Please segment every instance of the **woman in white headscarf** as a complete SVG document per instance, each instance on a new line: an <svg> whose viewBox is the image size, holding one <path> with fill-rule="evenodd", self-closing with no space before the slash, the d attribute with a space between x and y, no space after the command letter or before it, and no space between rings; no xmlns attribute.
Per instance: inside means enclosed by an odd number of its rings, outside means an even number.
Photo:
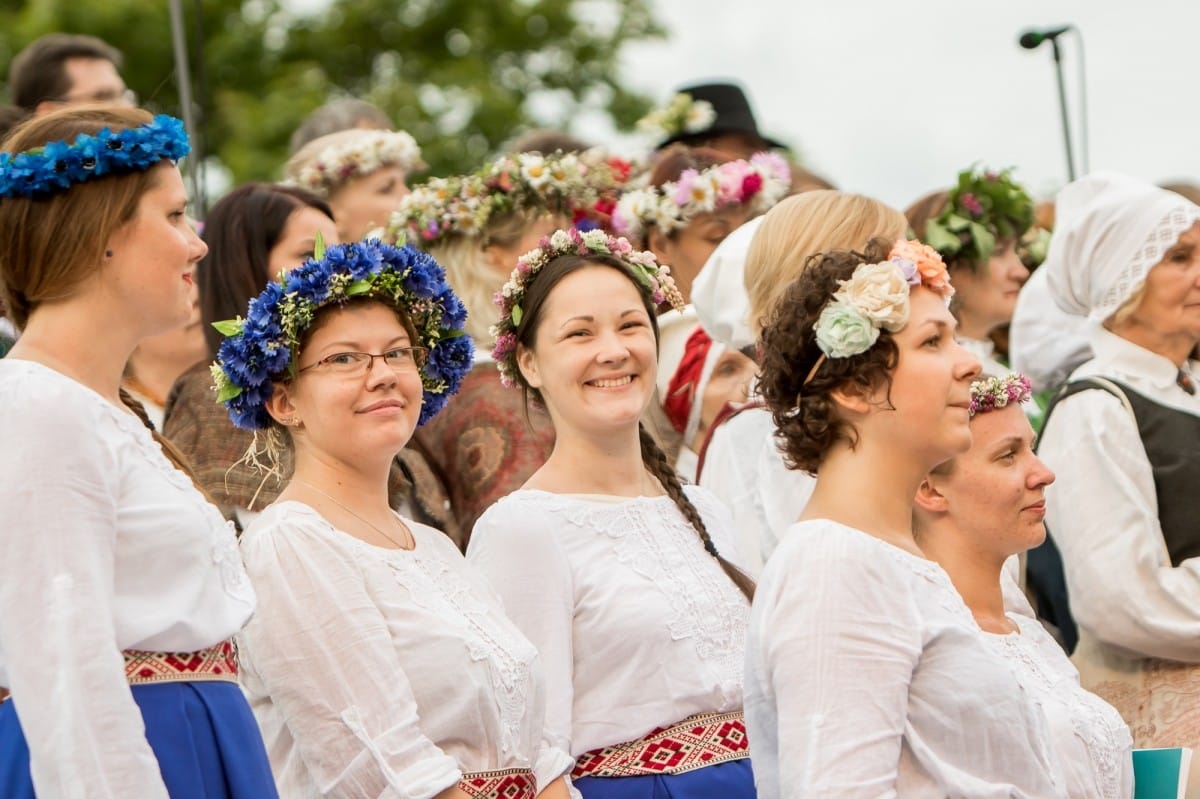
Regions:
<svg viewBox="0 0 1200 799"><path fill-rule="evenodd" d="M1059 478L1047 491L1047 526L1061 551L1071 606L1081 636L1074 657L1084 685L1115 705L1129 724L1137 747L1200 746L1200 524L1200 493L1200 400L1193 381L1200 376L1200 364L1192 359L1200 339L1200 208L1178 195L1124 176L1100 173L1069 184L1059 195L1056 230L1045 265L1049 287L1060 308L1088 318L1093 358L1077 368L1049 412L1039 453ZM1187 795L1200 796L1200 784Z"/></svg>

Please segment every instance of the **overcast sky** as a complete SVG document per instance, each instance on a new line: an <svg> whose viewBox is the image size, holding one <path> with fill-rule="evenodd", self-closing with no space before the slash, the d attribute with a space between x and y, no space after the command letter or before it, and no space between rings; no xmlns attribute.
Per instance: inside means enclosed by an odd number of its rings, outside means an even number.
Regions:
<svg viewBox="0 0 1200 799"><path fill-rule="evenodd" d="M748 88L762 131L797 146L805 164L843 188L872 195L901 208L922 194L950 184L958 170L977 161L991 167L1016 166L1016 176L1038 196L1050 196L1067 178L1050 44L1030 52L1017 47L1018 34L1027 29L1071 23L1079 27L1086 47L1091 169L1115 169L1153 181L1200 177L1200 101L1196 92L1200 66L1200 4L1193 0L1011 0L1005 4L954 0L654 0L659 18L671 33L667 41L625 48L624 79L662 101L681 84L711 78L736 77ZM1063 37L1064 69L1074 131L1079 138L1079 43L1070 33Z"/></svg>

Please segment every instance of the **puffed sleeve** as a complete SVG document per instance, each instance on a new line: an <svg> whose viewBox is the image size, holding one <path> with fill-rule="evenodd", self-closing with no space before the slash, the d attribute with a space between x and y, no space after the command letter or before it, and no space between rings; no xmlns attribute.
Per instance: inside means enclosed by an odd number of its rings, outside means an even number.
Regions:
<svg viewBox="0 0 1200 799"><path fill-rule="evenodd" d="M868 557L843 535L806 536L800 541L791 533L776 551L759 583L752 611L748 652L749 683L761 679L775 707L765 710L762 691L748 690L747 713L755 718L751 730L766 722L766 734L777 739L778 773L757 775L759 780L778 781L773 795L811 799L823 797L895 797L910 682L922 650L917 615L911 603L896 593L897 580L886 575L889 558Z"/></svg>
<svg viewBox="0 0 1200 799"><path fill-rule="evenodd" d="M483 573L500 596L509 617L538 650L545 677L547 738L550 746L571 753L573 694L573 637L574 589L570 565L553 534L548 518L519 498L509 498L490 508L475 525L467 552L468 560Z"/></svg>
<svg viewBox="0 0 1200 799"><path fill-rule="evenodd" d="M128 686L114 628L114 562L118 543L117 504L122 488L117 424L112 412L74 386L8 377L0 389L0 499L4 519L0 527L0 655L28 746L34 787L40 796L168 797L156 759L147 742L142 717Z"/></svg>
<svg viewBox="0 0 1200 799"><path fill-rule="evenodd" d="M237 639L244 669L252 671L283 716L300 756L322 795L343 799L428 799L458 782L462 776L456 762L421 732L416 702L398 658L384 618L370 596L353 552L326 531L316 529L318 522L283 512L271 521L252 528L241 544L247 571L258 595L258 611Z"/></svg>
<svg viewBox="0 0 1200 799"><path fill-rule="evenodd" d="M1056 474L1056 481L1047 488L1047 526L1062 554L1071 601L1071 609L1077 623L1102 641L1138 655L1200 663L1200 558L1193 558L1175 567L1170 562L1159 523L1152 469L1131 416L1118 398L1098 389L1070 396L1056 408L1044 432L1039 455Z"/></svg>

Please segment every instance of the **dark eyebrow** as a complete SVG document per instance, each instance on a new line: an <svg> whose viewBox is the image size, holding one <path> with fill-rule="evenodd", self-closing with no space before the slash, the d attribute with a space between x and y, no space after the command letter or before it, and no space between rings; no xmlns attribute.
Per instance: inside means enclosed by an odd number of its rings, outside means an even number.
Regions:
<svg viewBox="0 0 1200 799"><path fill-rule="evenodd" d="M351 341L334 341L325 345L325 348L338 347L357 351L356 349L362 346L360 343ZM409 337L407 333L403 333L391 339L385 349L391 349L395 347L398 342L405 341L409 341Z"/></svg>

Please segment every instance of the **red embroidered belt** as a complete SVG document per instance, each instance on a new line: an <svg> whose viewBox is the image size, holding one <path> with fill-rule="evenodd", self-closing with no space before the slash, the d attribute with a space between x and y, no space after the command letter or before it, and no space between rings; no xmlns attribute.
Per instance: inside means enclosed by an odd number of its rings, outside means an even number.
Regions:
<svg viewBox="0 0 1200 799"><path fill-rule="evenodd" d="M468 773L464 775L457 787L474 799L536 799L536 780L531 770L514 768L503 770Z"/></svg>
<svg viewBox="0 0 1200 799"><path fill-rule="evenodd" d="M737 711L729 713L713 713L696 715L674 725L656 729L640 739L590 751L578 757L571 777L611 777L678 774L721 763L750 757L743 712Z"/></svg>
<svg viewBox="0 0 1200 799"><path fill-rule="evenodd" d="M123 651L127 681L132 685L168 682L219 681L237 682L237 659L236 650L232 641L225 641L212 647L189 653L168 653L131 650Z"/></svg>
<svg viewBox="0 0 1200 799"><path fill-rule="evenodd" d="M211 647L191 653L170 653L130 650L123 651L127 683L132 685L171 682L213 681L237 682L237 655L233 642L228 640ZM0 687L0 704L9 698L9 692Z"/></svg>

